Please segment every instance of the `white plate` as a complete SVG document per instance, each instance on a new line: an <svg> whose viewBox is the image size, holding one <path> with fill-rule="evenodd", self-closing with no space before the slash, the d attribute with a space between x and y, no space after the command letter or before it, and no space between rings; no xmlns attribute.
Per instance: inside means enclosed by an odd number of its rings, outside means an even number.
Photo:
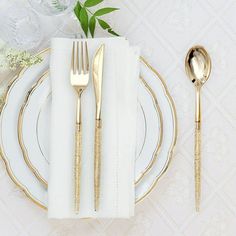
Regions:
<svg viewBox="0 0 236 236"><path fill-rule="evenodd" d="M48 53L44 51L41 55L46 58L41 64L22 71L19 77L14 79L9 87L5 100L5 103L2 109L1 116L1 150L1 154L6 165L8 173L12 179L26 194L32 200L39 205L45 208L47 205L47 192L45 187L39 183L29 168L25 165L17 138L17 117L24 99L25 94L36 81L42 72L46 70L48 63ZM138 201L145 196L147 192L146 189L151 190L153 182L150 181L150 186L148 189L147 184L143 184L143 181L139 181L138 187L143 186L140 193L136 191L136 201ZM175 114L169 114L170 116L167 122L170 122L170 126L175 126ZM170 109L173 109L173 105L169 98L169 94L164 94L165 99ZM146 169L150 164L154 164L154 156L145 157L150 160L143 170L146 171ZM38 127L44 123L43 119L47 119L47 115L43 115L38 121ZM169 163L169 153L166 153L166 159L164 156L165 163ZM170 133L172 141L176 136L176 132ZM46 134L41 133L37 136L39 137ZM159 172L155 176L159 176L163 173ZM46 150L45 144L41 146ZM47 112L43 112L42 114L47 114ZM153 82L156 81L152 77ZM161 81L159 80L156 76L156 80ZM154 104L154 99L151 103ZM42 130L41 127L37 130ZM141 128L145 131L147 129ZM172 148L173 144L169 147ZM154 135L157 135L156 131Z"/></svg>
<svg viewBox="0 0 236 236"><path fill-rule="evenodd" d="M51 89L49 76L46 71L40 78L28 93L24 103L20 111L18 126L18 135L24 158L26 162L38 179L46 185L48 181L49 165L49 148L48 150L50 125L49 126L50 114L50 99ZM138 114L137 136L138 138L137 143L135 177L136 184L150 168L155 159L157 152L161 145L162 135L162 116L154 95L144 80L140 80L138 90L138 101L139 99Z"/></svg>

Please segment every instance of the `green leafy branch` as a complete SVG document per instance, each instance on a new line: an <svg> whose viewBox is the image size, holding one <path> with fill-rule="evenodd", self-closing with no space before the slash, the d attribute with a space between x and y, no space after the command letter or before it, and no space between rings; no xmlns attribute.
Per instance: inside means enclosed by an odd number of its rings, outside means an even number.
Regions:
<svg viewBox="0 0 236 236"><path fill-rule="evenodd" d="M74 12L76 16L80 22L81 26L86 37L88 37L89 32L91 36L94 37L95 30L97 23L99 24L102 29L115 36L119 36L111 27L107 22L101 19L101 16L108 14L120 9L116 8L108 7L102 8L93 13L90 9L90 8L95 6L104 1L102 0L87 0L82 4L79 0L74 10Z"/></svg>

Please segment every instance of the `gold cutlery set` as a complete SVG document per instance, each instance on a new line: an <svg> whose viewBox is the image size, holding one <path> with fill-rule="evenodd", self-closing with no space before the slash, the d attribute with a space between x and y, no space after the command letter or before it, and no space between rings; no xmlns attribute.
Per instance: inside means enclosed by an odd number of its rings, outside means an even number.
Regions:
<svg viewBox="0 0 236 236"><path fill-rule="evenodd" d="M81 100L82 94L88 85L89 81L90 73L89 63L88 46L86 41L82 42L73 42L72 54L71 63L71 69L70 80L71 84L74 88L77 93L77 110L76 115L75 144L75 161L74 165L75 177L75 211L78 215L80 204L80 185L81 169L82 147L82 125L81 104ZM101 116L102 94L103 67L104 57L104 52L105 46L104 44L99 47L94 57L92 69L94 92L95 92L96 106L95 129L94 159L94 206L96 212L99 208L100 182L101 151L101 137L102 125Z"/></svg>
<svg viewBox="0 0 236 236"><path fill-rule="evenodd" d="M201 95L201 88L206 82L209 78L211 71L211 60L206 50L201 46L195 46L190 49L187 54L185 61L185 65L186 73L189 78L194 85L196 93L195 104L195 141L194 154L195 158L194 159L195 181L195 206L197 213L200 209L201 189Z"/></svg>
<svg viewBox="0 0 236 236"><path fill-rule="evenodd" d="M188 52L186 56L185 63L186 74L195 87L195 137L194 154L195 198L195 206L197 213L200 209L201 191L201 89L209 78L211 71L211 60L206 50L201 46L193 46ZM75 212L79 213L80 197L81 158L82 150L82 128L81 105L81 95L88 85L90 76L89 65L88 46L86 41L84 42L73 42L71 65L71 73L70 78L71 84L77 92L78 98L77 103L76 124L75 139L76 139L75 154ZM99 208L100 185L101 153L101 139L102 123L101 116L102 94L103 63L104 61L104 50L105 46L101 44L94 57L92 71L94 91L96 100L95 127L94 156L94 208L96 212Z"/></svg>
<svg viewBox="0 0 236 236"><path fill-rule="evenodd" d="M195 205L196 211L200 211L201 187L201 88L209 78L211 70L211 60L206 50L201 46L193 46L188 52L185 61L186 74L194 85L196 93L195 104L195 138L194 153L195 199ZM79 213L80 195L81 160L82 146L82 130L81 107L81 95L88 85L90 76L89 67L89 59L87 42L73 42L71 69L70 81L71 79L71 84L75 89L78 95L76 121L76 131L75 136L76 140L75 155L75 212ZM103 63L104 61L104 44L97 51L94 58L92 70L94 90L95 94L96 104L95 131L94 160L94 208L96 212L99 207L100 184L101 154L101 135L102 123L101 116L102 94Z"/></svg>

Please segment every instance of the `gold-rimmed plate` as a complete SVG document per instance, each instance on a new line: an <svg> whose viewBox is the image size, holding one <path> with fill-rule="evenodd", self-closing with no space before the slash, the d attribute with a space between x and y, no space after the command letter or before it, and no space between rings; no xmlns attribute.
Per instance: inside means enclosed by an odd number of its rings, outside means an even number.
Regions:
<svg viewBox="0 0 236 236"><path fill-rule="evenodd" d="M1 154L6 165L9 174L12 179L34 202L43 207L46 208L47 204L47 192L45 186L39 183L29 168L26 168L19 145L15 137L17 134L17 117L14 115L20 113L20 108L24 101L24 99L19 95L25 94L25 92L29 90L39 77L46 70L48 63L48 57L47 52L40 53L45 59L43 63L28 69L23 70L18 77L13 80L8 89L6 96L4 105L1 112ZM175 113L169 113L170 116L164 118L169 118L164 122L168 122L170 127L172 127L170 135L168 136L172 142L168 143L169 147L168 151L166 153L162 152L163 157L161 159L165 166L169 163L172 149L176 135L176 120ZM151 191L154 182L160 177L166 168L158 167L160 171L158 173L154 171L155 175L151 175L152 179L148 179L150 187L141 179L135 188L141 188L140 192L136 192L136 201L138 201L144 197L147 193ZM163 92L164 98L168 101L166 103L171 111L174 110L173 104L170 97L165 88L162 85L160 88ZM158 150L158 147L155 153L150 159L151 161L145 170L147 172L152 170L151 166L154 166ZM153 82L156 80L163 84L162 80L158 78L158 75L153 74L152 77ZM20 80L27 81L22 84L18 83ZM12 117L5 116L11 112ZM157 98L154 100L160 102ZM158 178L152 178L156 175ZM152 92L157 92L153 90Z"/></svg>

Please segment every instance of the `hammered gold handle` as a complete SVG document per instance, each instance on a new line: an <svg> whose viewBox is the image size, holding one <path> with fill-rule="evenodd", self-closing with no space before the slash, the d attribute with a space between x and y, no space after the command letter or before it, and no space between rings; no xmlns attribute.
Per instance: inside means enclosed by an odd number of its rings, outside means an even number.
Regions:
<svg viewBox="0 0 236 236"><path fill-rule="evenodd" d="M76 131L75 136L76 140L75 153L75 211L77 215L79 211L80 199L80 186L81 168L81 162L82 144L82 135L81 124L76 124Z"/></svg>
<svg viewBox="0 0 236 236"><path fill-rule="evenodd" d="M101 162L101 137L102 121L100 120L96 120L95 135L95 140L94 165L94 192L95 196L94 199L95 211L97 211L99 207L100 186L100 180Z"/></svg>
<svg viewBox="0 0 236 236"><path fill-rule="evenodd" d="M195 169L195 201L196 211L199 212L200 208L201 189L201 152L200 154L201 146L201 126L200 122L196 122L195 129L195 159L194 163Z"/></svg>

